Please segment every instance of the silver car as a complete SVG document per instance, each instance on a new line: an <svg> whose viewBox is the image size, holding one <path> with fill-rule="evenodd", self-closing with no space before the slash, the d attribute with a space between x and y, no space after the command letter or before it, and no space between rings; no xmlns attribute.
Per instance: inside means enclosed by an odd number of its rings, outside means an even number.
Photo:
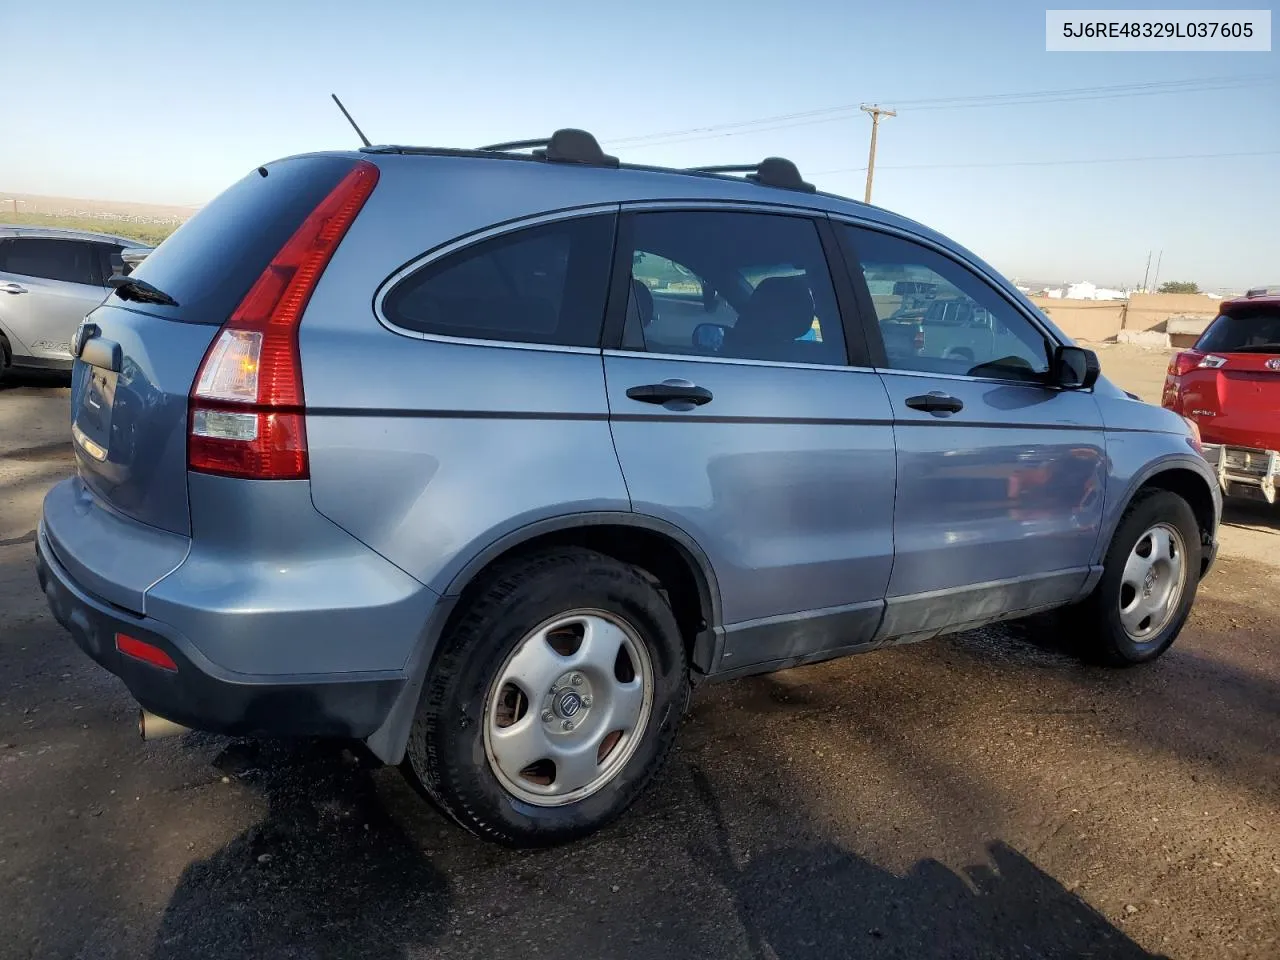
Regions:
<svg viewBox="0 0 1280 960"><path fill-rule="evenodd" d="M87 654L122 679L141 705L144 736L190 727L241 735L358 737L470 831L507 844L544 845L585 835L623 812L663 766L694 684L781 669L1059 608L1086 656L1117 667L1153 661L1174 643L1214 554L1222 502L1189 421L1125 395L1027 299L981 260L926 227L880 209L813 190L790 162L772 157L739 176L622 165L582 131L561 131L548 141L462 150L387 146L294 157L257 168L186 222L77 331L70 425L79 473L48 491L37 538L37 571L53 612ZM871 294L905 276L941 287L997 318L1008 334L961 358L893 337L895 303Z"/></svg>
<svg viewBox="0 0 1280 960"><path fill-rule="evenodd" d="M86 314L99 305L110 291L108 283L113 276L127 275L152 249L127 238L95 232L0 224L0 379L11 369L71 370L73 361L70 342Z"/></svg>

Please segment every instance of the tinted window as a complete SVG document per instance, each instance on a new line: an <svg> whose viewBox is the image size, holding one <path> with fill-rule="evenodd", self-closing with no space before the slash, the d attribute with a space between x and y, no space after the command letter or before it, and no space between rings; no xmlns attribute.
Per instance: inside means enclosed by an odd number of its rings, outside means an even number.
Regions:
<svg viewBox="0 0 1280 960"><path fill-rule="evenodd" d="M383 311L389 322L411 330L456 337L588 347L599 344L612 257L614 217L596 216L542 224L484 241L435 262L401 281L384 299Z"/></svg>
<svg viewBox="0 0 1280 960"><path fill-rule="evenodd" d="M624 348L660 353L805 363L844 364L846 357L842 328L823 249L814 223L806 218L735 212L654 212L630 216L632 279L623 338Z"/></svg>
<svg viewBox="0 0 1280 960"><path fill-rule="evenodd" d="M911 241L873 231L844 226L845 233L867 285L883 339L889 368L1005 379L1037 379L1049 370L1049 343L1036 327L984 281L952 259Z"/></svg>
<svg viewBox="0 0 1280 960"><path fill-rule="evenodd" d="M102 285L103 281L97 245L81 241L51 239L19 238L0 243L0 270L24 276L83 284Z"/></svg>
<svg viewBox="0 0 1280 960"><path fill-rule="evenodd" d="M1242 310L1229 315L1219 316L1206 332L1196 349L1208 353L1252 352L1259 353L1280 353L1280 310L1262 308L1254 310Z"/></svg>
<svg viewBox="0 0 1280 960"><path fill-rule="evenodd" d="M144 309L185 321L221 324L226 321L261 273L302 222L356 162L344 157L306 157L277 162L250 173L210 202L169 237L138 266L136 275L173 297L181 306L175 308L147 304Z"/></svg>

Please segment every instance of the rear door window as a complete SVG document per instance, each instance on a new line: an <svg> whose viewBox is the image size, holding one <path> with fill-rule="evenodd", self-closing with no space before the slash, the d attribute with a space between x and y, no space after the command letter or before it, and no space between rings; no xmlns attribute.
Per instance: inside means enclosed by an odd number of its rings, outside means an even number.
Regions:
<svg viewBox="0 0 1280 960"><path fill-rule="evenodd" d="M1267 353L1280 354L1280 309L1270 308L1252 309L1219 316L1206 332L1196 349L1206 353Z"/></svg>
<svg viewBox="0 0 1280 960"><path fill-rule="evenodd" d="M428 334L473 339L583 347L599 347L612 258L615 218L612 214L577 218L536 225L486 240L430 263L397 283L385 296L381 309L388 322L400 328Z"/></svg>
<svg viewBox="0 0 1280 960"><path fill-rule="evenodd" d="M665 211L630 214L632 279L622 339L624 349L674 355L697 355L779 362L842 365L847 361L843 330L825 254L814 221L801 217L751 212Z"/></svg>
<svg viewBox="0 0 1280 960"><path fill-rule="evenodd" d="M96 244L82 241L38 238L15 238L0 243L0 271L35 278L89 285L102 286L103 280Z"/></svg>

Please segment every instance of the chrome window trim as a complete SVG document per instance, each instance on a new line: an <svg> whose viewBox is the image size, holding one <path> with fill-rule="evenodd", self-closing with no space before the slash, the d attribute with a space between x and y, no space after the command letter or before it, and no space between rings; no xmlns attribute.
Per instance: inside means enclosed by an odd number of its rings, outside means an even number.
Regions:
<svg viewBox="0 0 1280 960"><path fill-rule="evenodd" d="M691 354L656 353L636 350L607 349L602 352L605 357L648 359L668 361L689 361L701 363L712 363L724 365L762 367L810 370L845 371L868 373L876 373L875 368L845 364L811 363L788 361L774 361Z"/></svg>

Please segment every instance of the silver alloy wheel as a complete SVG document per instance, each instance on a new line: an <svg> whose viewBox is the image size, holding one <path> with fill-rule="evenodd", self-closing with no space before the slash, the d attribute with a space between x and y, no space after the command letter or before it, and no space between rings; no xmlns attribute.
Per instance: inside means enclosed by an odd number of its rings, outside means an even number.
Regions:
<svg viewBox="0 0 1280 960"><path fill-rule="evenodd" d="M526 635L504 662L489 689L485 706L484 745L490 768L506 790L519 799L537 806L558 806L576 802L600 790L621 771L642 739L652 708L654 680L650 655L637 630L616 614L594 609L572 610L543 623Z"/></svg>
<svg viewBox="0 0 1280 960"><path fill-rule="evenodd" d="M1186 584L1187 571L1184 540L1177 528L1167 523L1157 523L1147 530L1137 541L1125 565L1121 580L1119 610L1121 622L1130 639L1137 642L1148 640L1164 629L1176 612Z"/></svg>

